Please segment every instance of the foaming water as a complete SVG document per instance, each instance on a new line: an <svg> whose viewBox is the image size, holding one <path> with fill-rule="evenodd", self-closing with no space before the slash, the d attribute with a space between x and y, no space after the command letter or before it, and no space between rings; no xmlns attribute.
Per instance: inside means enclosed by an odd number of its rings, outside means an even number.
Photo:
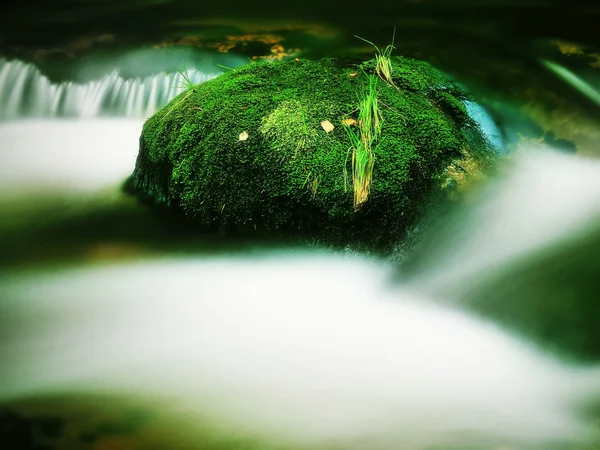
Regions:
<svg viewBox="0 0 600 450"><path fill-rule="evenodd" d="M588 398L600 392L600 370L565 367L491 324L440 306L416 293L389 285L392 266L358 258L309 253L238 258L215 258L203 260L165 260L70 271L66 273L13 277L0 283L2 330L0 388L1 398L70 390L121 392L161 399L163 407L190 420L209 420L226 429L244 430L262 440L310 447L367 448L474 448L509 445L522 449L548 449L593 443L598 438L592 420L580 414Z"/></svg>
<svg viewBox="0 0 600 450"><path fill-rule="evenodd" d="M205 73L192 68L186 72L166 73L162 72L151 76L124 79L115 71L96 80L85 83L65 82L53 83L38 70L34 65L20 61L8 61L0 58L0 119L6 119L24 117L80 117L87 118L101 116L113 116L147 118L178 94L187 89L188 80L196 85L215 77L218 73Z"/></svg>

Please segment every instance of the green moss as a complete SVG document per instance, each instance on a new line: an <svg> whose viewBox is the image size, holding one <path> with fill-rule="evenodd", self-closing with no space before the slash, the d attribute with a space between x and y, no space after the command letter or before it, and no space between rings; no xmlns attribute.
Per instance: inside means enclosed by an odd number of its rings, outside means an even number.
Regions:
<svg viewBox="0 0 600 450"><path fill-rule="evenodd" d="M400 56L391 56L390 58L392 69L392 80L397 87L401 90L424 93L429 92L433 90L453 87L449 80L440 72L435 69L427 62L411 59ZM370 73L375 72L376 64L376 60L370 60L360 64L361 68Z"/></svg>
<svg viewBox="0 0 600 450"><path fill-rule="evenodd" d="M437 175L470 144L462 129L472 126L459 99L461 93L440 73L426 63L395 56L392 60L395 86L379 82L377 94L383 119L380 136L373 151L375 163L369 200L354 213L350 155L351 143L341 120L351 118L358 119L358 93L365 85L375 66L372 60L359 65L345 63L332 59L251 64L225 73L182 94L146 122L140 140L140 152L131 182L140 194L158 203L177 206L202 229L241 231L264 231L280 233L305 233L344 242L356 239L384 243L398 236L420 212L424 197L431 189ZM328 134L320 125L325 119L336 127ZM249 135L245 141L239 138L244 131Z"/></svg>

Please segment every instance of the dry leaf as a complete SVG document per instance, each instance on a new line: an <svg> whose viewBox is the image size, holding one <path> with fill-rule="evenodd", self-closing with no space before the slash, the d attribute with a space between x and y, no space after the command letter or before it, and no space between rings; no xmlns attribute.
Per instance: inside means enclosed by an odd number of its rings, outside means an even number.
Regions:
<svg viewBox="0 0 600 450"><path fill-rule="evenodd" d="M357 73L350 73L349 76L351 77L355 77L359 74Z"/></svg>
<svg viewBox="0 0 600 450"><path fill-rule="evenodd" d="M327 120L323 120L320 124L324 130L328 133L334 130L334 125L330 122Z"/></svg>
<svg viewBox="0 0 600 450"><path fill-rule="evenodd" d="M356 124L356 120L352 118L346 118L341 121L343 125L350 126L352 126Z"/></svg>
<svg viewBox="0 0 600 450"><path fill-rule="evenodd" d="M249 136L247 132L245 131L243 131L239 136L239 141L243 141L247 140Z"/></svg>
<svg viewBox="0 0 600 450"><path fill-rule="evenodd" d="M300 59L296 57L295 60L296 63L299 63L300 61Z"/></svg>

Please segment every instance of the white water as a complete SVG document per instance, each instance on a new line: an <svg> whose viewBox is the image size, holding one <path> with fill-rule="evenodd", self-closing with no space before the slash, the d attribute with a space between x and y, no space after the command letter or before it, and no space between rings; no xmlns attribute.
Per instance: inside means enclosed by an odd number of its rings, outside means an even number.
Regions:
<svg viewBox="0 0 600 450"><path fill-rule="evenodd" d="M0 122L0 233L18 232L21 227L27 228L36 223L48 223L55 219L121 200L120 187L135 165L140 131L143 123L141 119L96 118L92 119L31 119Z"/></svg>
<svg viewBox="0 0 600 450"><path fill-rule="evenodd" d="M130 174L135 163L143 120L139 119L125 119L99 118L97 119L37 119L23 120L0 123L0 157L2 161L0 168L0 199L16 195L21 195L27 191L43 193L79 195L84 192L91 192L118 185Z"/></svg>
<svg viewBox="0 0 600 450"><path fill-rule="evenodd" d="M561 153L545 148L524 147L502 171L501 176L487 184L478 194L479 201L466 207L458 208L437 227L435 235L430 236L429 251L422 263L422 270L417 276L417 283L425 285L427 292L433 295L455 296L494 273L546 248L580 236L600 223L600 160Z"/></svg>
<svg viewBox="0 0 600 450"><path fill-rule="evenodd" d="M8 338L0 347L0 356L5 365L0 375L1 396L82 389L118 391L161 398L164 406L187 418L217 422L227 429L244 430L270 442L285 442L312 447L391 449L402 443L402 448L423 449L439 445L455 448L513 445L521 449L551 449L566 441L572 445L593 439L593 421L580 416L578 410L591 395L600 393L600 371L564 367L490 324L433 304L415 292L392 288L387 282L391 267L358 258L309 253L305 254L195 260L164 260L17 278L3 282L0 292L5 300L0 308Z"/></svg>
<svg viewBox="0 0 600 450"><path fill-rule="evenodd" d="M185 90L185 83L184 73L161 73L143 78L124 79L115 71L94 81L81 84L71 82L53 83L38 70L34 65L17 60L11 61L0 58L0 119L6 119L24 117L83 117L112 116L146 118L150 116L178 94ZM185 75L195 84L214 78L218 73L204 73L192 68Z"/></svg>
<svg viewBox="0 0 600 450"><path fill-rule="evenodd" d="M587 402L600 398L600 369L567 366L493 324L443 305L443 289L433 289L429 281L478 275L521 255L548 247L598 221L599 164L572 156L529 152L516 159L510 171L496 182L455 229L467 229L464 236L441 233L440 248L450 249L433 256L422 280L394 287L390 282L393 267L387 263L317 252L179 259L161 258L150 261L55 271L5 272L0 280L0 399L67 390L106 390L159 398L161 407L184 417L186 423L219 423L219 428L241 430L270 444L284 443L312 448L377 449L499 449L548 450L562 448L597 448L600 438L594 419L581 413ZM37 186L46 190L50 184L69 196L110 187L133 167L140 121L53 121L4 123L0 130L13 165L4 166L2 192ZM461 260L454 258L454 252L462 248Z"/></svg>

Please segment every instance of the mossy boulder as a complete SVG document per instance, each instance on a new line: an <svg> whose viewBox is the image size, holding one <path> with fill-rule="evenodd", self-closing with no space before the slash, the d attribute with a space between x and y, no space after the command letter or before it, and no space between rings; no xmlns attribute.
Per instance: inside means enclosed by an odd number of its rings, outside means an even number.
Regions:
<svg viewBox="0 0 600 450"><path fill-rule="evenodd" d="M358 133L360 122L350 126L348 119L358 120L360 100L375 70L375 61L358 63L333 59L255 63L229 71L178 96L145 123L140 139L140 149L135 169L129 184L139 196L183 213L201 230L230 232L313 236L332 243L364 242L384 248L394 242L423 211L434 187L448 184L446 169L466 155L479 155L484 141L461 101L462 91L427 63L395 56L392 60L393 82L377 81L376 94L382 120L380 132L372 147L374 164L368 200L358 208L353 204L352 163L353 148L349 133ZM329 133L321 125L327 120L335 127Z"/></svg>

